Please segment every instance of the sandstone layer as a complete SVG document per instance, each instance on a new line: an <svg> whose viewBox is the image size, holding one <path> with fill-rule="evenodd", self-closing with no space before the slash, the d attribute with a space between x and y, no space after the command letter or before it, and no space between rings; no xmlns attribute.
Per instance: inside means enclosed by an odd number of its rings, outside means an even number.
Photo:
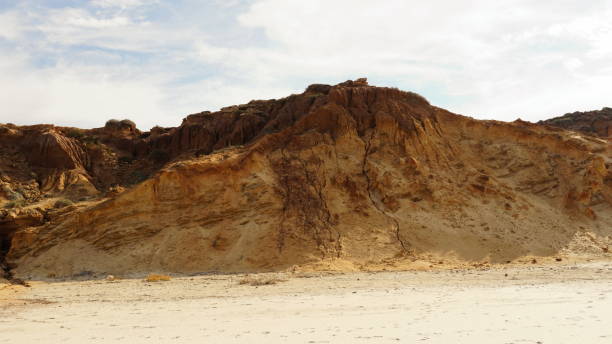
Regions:
<svg viewBox="0 0 612 344"><path fill-rule="evenodd" d="M362 79L335 85L310 85L304 93L277 100L259 101L188 116L178 128L156 128L144 134L127 121L111 121L103 128L88 130L47 126L21 127L6 124L0 128L0 143L3 148L2 182L6 208L0 216L0 223L8 265L17 276L35 278L102 273L122 274L155 271L183 273L281 270L297 266L340 269L400 268L417 259L500 263L528 256L553 256L567 254L607 255L612 233L612 154L609 140L529 122L478 121L431 105L420 95L391 88L373 87Z"/></svg>

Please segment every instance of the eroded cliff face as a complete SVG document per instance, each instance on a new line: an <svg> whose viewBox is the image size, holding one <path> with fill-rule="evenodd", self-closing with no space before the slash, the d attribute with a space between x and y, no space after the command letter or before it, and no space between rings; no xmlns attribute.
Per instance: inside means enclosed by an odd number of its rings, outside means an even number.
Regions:
<svg viewBox="0 0 612 344"><path fill-rule="evenodd" d="M334 86L312 85L304 93L279 100L253 102L216 112L188 116L179 128L158 128L146 134L131 132L117 136L102 135L104 127L85 134L85 138L95 136L109 148L109 159L127 153L133 160L124 165L102 164L86 149L74 148L75 139L50 141L49 147L62 146L74 163L59 170L81 176L79 188L87 182L105 195L48 212L41 220L14 225L7 259L19 277L68 276L85 272L112 273L234 271L259 271L285 269L296 265L341 269L401 268L414 259L503 262L530 255L548 256L560 254L607 254L612 232L612 176L610 143L604 140L520 121L511 123L473 120L433 106L419 95L394 89L368 86L364 79ZM133 187L122 177L142 165L153 175ZM110 175L125 192L104 192L106 175ZM159 163L146 163L154 152L163 152ZM58 171L58 165L44 167ZM31 209L39 202L19 211Z"/></svg>
<svg viewBox="0 0 612 344"><path fill-rule="evenodd" d="M570 130L577 131L604 138L612 139L612 108L606 107L600 110L584 112L575 112L566 114L562 116L549 119L544 121L540 121L539 124L543 124Z"/></svg>

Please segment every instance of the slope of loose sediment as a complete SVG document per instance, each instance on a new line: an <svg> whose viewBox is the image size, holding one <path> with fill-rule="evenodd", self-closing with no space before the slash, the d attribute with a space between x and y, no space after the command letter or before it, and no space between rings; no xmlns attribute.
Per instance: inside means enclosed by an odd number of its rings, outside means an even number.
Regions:
<svg viewBox="0 0 612 344"><path fill-rule="evenodd" d="M180 135L171 156L179 157L150 178L119 195L56 215L43 225L21 229L13 235L8 259L17 275L26 277L65 276L86 272L133 273L152 271L180 272L277 270L307 264L344 269L360 269L374 266L392 268L417 258L502 262L530 255L549 256L559 254L606 254L612 232L612 189L611 154L609 142L519 121L511 123L473 120L430 105L424 98L412 93L370 86L361 81L332 86L313 85L305 93L278 101L254 102L227 112L201 114L187 119L193 133L203 130L217 134ZM228 127L213 130L209 120L229 117ZM183 156L190 149L204 149L196 155Z"/></svg>

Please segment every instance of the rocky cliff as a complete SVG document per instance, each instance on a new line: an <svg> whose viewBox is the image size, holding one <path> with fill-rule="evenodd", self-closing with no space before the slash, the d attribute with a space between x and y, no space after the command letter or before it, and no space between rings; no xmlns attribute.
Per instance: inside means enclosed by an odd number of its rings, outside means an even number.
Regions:
<svg viewBox="0 0 612 344"><path fill-rule="evenodd" d="M605 107L601 110L595 111L569 113L562 116L538 122L538 124L542 124L585 133L604 138L612 139L612 108Z"/></svg>
<svg viewBox="0 0 612 344"><path fill-rule="evenodd" d="M18 277L68 276L85 273L199 272L283 270L295 266L342 269L374 269L401 268L416 260L440 260L504 262L527 256L551 256L561 254L607 254L612 232L612 156L609 141L548 126L522 122L478 121L431 105L420 95L391 88L373 87L362 79L335 85L310 85L304 93L277 100L260 101L188 116L178 128L156 128L143 134L128 121L109 121L104 128L85 130L47 126L18 127L10 124L0 127L2 185L0 227L7 262Z"/></svg>

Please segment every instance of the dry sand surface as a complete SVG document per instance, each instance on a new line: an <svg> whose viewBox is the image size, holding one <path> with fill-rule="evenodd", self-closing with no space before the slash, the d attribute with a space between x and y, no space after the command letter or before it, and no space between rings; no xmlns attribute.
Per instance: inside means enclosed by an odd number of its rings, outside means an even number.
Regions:
<svg viewBox="0 0 612 344"><path fill-rule="evenodd" d="M33 282L31 288L1 285L0 343L283 343L422 343L612 343L612 261L581 263L559 263L554 265L493 267L484 269L335 274L310 273L242 275L215 275L176 277L166 282L148 283L139 278L114 281L98 280L49 282ZM253 287L253 281L272 284Z"/></svg>

